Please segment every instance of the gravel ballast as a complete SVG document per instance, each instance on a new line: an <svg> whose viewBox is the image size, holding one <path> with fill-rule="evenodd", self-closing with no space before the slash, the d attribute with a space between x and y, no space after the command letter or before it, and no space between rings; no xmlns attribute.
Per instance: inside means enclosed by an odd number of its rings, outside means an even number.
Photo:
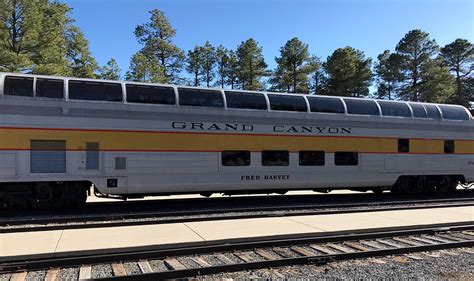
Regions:
<svg viewBox="0 0 474 281"><path fill-rule="evenodd" d="M422 257L422 260L417 260L404 256L395 256L347 261L335 262L323 266L311 265L294 266L243 272L225 273L214 275L199 277L202 279L221 279L225 278L240 279L285 279L290 278L341 280L341 279L360 280L370 279L409 280L424 280L428 279L445 280L474 280L474 254L458 250L437 251L438 257L434 257L421 253L413 254L413 256Z"/></svg>

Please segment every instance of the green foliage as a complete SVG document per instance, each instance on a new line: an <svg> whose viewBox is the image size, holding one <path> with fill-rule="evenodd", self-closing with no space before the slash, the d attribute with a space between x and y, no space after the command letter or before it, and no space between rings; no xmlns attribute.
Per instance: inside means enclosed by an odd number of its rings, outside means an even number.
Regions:
<svg viewBox="0 0 474 281"><path fill-rule="evenodd" d="M261 78L270 74L266 69L267 65L264 60L262 52L262 48L258 46L257 42L252 38L240 44L237 49L237 61L238 69L237 76L240 83L242 89L251 90L259 90L264 88L262 83Z"/></svg>
<svg viewBox="0 0 474 281"><path fill-rule="evenodd" d="M47 0L0 0L0 71L27 72L43 74L64 75L82 77L94 77L97 65L89 50L87 41L78 28L73 25L74 21L68 16L70 9L67 5Z"/></svg>
<svg viewBox="0 0 474 281"><path fill-rule="evenodd" d="M227 67L225 71L226 77L226 84L230 86L231 90L235 88L238 82L239 70L239 64L237 55L235 51L233 50L229 50L228 55Z"/></svg>
<svg viewBox="0 0 474 281"><path fill-rule="evenodd" d="M371 59L365 57L363 52L348 46L346 47L335 50L324 65L324 68L327 75L327 79L325 87L325 93L330 95L360 97L367 96L369 93L369 88L372 79L371 64Z"/></svg>
<svg viewBox="0 0 474 281"><path fill-rule="evenodd" d="M185 60L185 53L172 42L177 30L173 28L165 15L162 11L156 9L149 12L151 13L150 22L137 26L135 29L135 35L139 43L144 46L140 51L147 59L149 64L153 64L152 69L161 71L156 75L160 78L158 80L163 83L179 83L181 80L179 76Z"/></svg>
<svg viewBox="0 0 474 281"><path fill-rule="evenodd" d="M211 45L207 40L205 44L202 48L202 70L204 77L204 81L206 82L206 86L210 88L211 81L214 79L215 75L214 68L216 64L217 59L216 56L216 48Z"/></svg>
<svg viewBox="0 0 474 281"><path fill-rule="evenodd" d="M187 63L186 68L186 70L194 76L193 85L195 86L199 86L202 79L201 77L202 73L202 47L198 46L195 46L194 50L189 50L188 53L186 63Z"/></svg>
<svg viewBox="0 0 474 281"><path fill-rule="evenodd" d="M121 70L118 64L115 59L114 60L113 58L109 60L105 66L101 67L100 72L100 77L101 79L112 80L120 80L120 74Z"/></svg>
<svg viewBox="0 0 474 281"><path fill-rule="evenodd" d="M145 55L139 52L132 56L130 66L128 71L127 71L125 76L126 80L139 82L158 83L162 83L163 75L162 77L162 72L159 65L156 61L150 61ZM151 59L154 60L154 58Z"/></svg>
<svg viewBox="0 0 474 281"><path fill-rule="evenodd" d="M216 71L217 76L217 80L215 84L215 85L220 87L223 88L225 87L226 83L227 74L229 66L229 50L227 50L224 46L220 45L216 50L216 57L217 73Z"/></svg>
<svg viewBox="0 0 474 281"><path fill-rule="evenodd" d="M275 89L291 92L309 93L308 77L309 73L314 72L316 65L311 63L310 56L308 50L308 45L302 42L297 38L295 37L286 42L284 46L280 48L280 56L275 59L278 65L270 81Z"/></svg>
<svg viewBox="0 0 474 281"><path fill-rule="evenodd" d="M474 45L465 39L456 39L455 41L442 48L440 55L446 65L455 76L455 81L456 87L455 94L451 97L450 102L463 105L469 108L469 102L474 96L474 92L469 87L469 81L472 80L471 74L474 69Z"/></svg>
<svg viewBox="0 0 474 281"><path fill-rule="evenodd" d="M429 60L429 61L423 65L421 73L421 82L419 90L419 100L423 102L446 103L454 93L454 80L450 73L448 68L443 65L443 61L440 59Z"/></svg>
<svg viewBox="0 0 474 281"><path fill-rule="evenodd" d="M96 60L92 56L89 50L88 46L88 42L85 38L82 32L76 27L70 27L67 31L67 40L68 50L67 54L71 75L75 77L86 78L97 78L96 71L98 70L98 66Z"/></svg>
<svg viewBox="0 0 474 281"><path fill-rule="evenodd" d="M438 53L438 46L435 41L429 38L429 34L417 29L408 32L399 42L396 47L396 51L402 58L401 71L404 75L405 79L404 79L402 88L400 92L400 97L405 100L418 101L420 100L420 91L422 83L423 69L427 69L424 65L431 62L429 61Z"/></svg>
<svg viewBox="0 0 474 281"><path fill-rule="evenodd" d="M378 61L375 66L375 70L377 86L377 90L376 94L377 98L386 99L391 100L397 98L400 90L400 81L403 81L404 77L401 72L402 58L400 55L392 53L391 54L389 50L385 50L383 53L378 55Z"/></svg>

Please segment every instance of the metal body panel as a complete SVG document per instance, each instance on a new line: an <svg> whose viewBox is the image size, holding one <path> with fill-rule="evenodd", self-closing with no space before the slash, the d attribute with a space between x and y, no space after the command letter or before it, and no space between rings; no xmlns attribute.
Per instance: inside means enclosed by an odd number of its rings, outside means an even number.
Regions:
<svg viewBox="0 0 474 281"><path fill-rule="evenodd" d="M57 100L42 98L5 96L0 93L0 132L12 140L3 144L9 147L0 147L0 182L57 181L90 180L104 194L140 194L175 193L236 190L342 188L392 186L400 175L462 175L470 182L474 181L474 124L473 120L463 121L431 120L407 118L302 112L288 112L211 108L102 102ZM22 144L28 139L63 140L67 134L66 172L57 174L43 173L31 173L30 150ZM326 150L325 166L298 166L298 150L303 150L301 145L310 146L313 139L334 148ZM334 152L351 147L351 142L367 140L363 151L359 151L359 166L334 166ZM290 166L261 166L261 151L266 145L290 150ZM248 147L251 152L251 166L227 167L221 165L220 151ZM88 169L85 148L87 142L99 142L99 168L92 170ZM405 154L394 151L397 138L413 138L413 146L422 152ZM438 151L442 140L455 140L462 153L444 154ZM175 143L158 143L173 134L180 136ZM106 181L111 178L118 178L118 187L108 188ZM189 139L204 135L207 139L196 144L197 150ZM126 164L123 169L116 169L116 158L125 158ZM235 136L238 142L232 143L227 136ZM239 143L247 137L253 139L247 143ZM18 134L18 142L14 139L13 134ZM143 147L144 138L150 138ZM180 145L183 140L187 141L186 146ZM0 75L0 91L3 83ZM102 139L108 142L104 147Z"/></svg>

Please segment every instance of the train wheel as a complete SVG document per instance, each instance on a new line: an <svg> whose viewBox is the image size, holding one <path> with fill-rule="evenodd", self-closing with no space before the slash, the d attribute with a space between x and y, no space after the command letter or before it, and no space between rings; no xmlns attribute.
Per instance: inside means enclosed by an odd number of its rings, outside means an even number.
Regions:
<svg viewBox="0 0 474 281"><path fill-rule="evenodd" d="M377 188L373 188L372 191L373 193L379 195L383 193L384 189L381 187L375 187Z"/></svg>

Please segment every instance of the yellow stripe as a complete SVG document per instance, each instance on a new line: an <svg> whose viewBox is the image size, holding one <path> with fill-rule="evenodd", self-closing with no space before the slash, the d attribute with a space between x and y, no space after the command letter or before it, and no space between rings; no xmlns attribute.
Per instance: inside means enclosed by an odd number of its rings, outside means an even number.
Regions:
<svg viewBox="0 0 474 281"><path fill-rule="evenodd" d="M235 149L256 151L267 150L288 150L292 151L305 150L323 150L328 152L341 151L356 151L368 153L397 153L397 139L389 138L330 137L324 137L310 136L306 137L296 136L282 136L202 134L163 133L141 132L118 132L47 130L9 129L0 129L0 149L30 149L30 140L67 140L67 150L84 150L86 142L100 142L100 150L162 150L179 151L183 150L204 151L229 150ZM410 153L444 153L444 140L412 139L410 143ZM474 140L460 140L455 143L457 153L474 154Z"/></svg>

